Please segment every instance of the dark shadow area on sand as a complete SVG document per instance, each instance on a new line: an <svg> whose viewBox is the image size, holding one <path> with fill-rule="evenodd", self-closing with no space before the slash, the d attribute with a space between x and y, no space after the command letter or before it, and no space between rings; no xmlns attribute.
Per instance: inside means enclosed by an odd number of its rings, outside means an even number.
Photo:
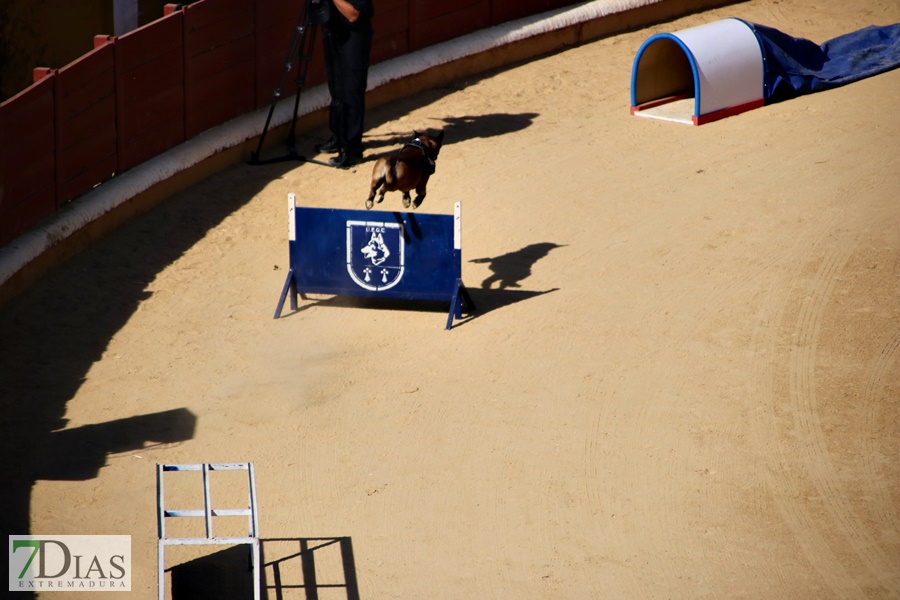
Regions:
<svg viewBox="0 0 900 600"><path fill-rule="evenodd" d="M110 341L149 296L148 285L163 271L222 221L260 191L270 180L281 176L289 166L274 165L263 167L239 166L199 185L221 187L224 193L200 194L183 191L98 241L2 306L0 313L0 452L0 508L0 530L16 535L61 533L31 530L30 504L33 486L37 480L86 480L96 477L111 453L138 450L152 444L175 443L193 438L197 418L184 408L66 429L66 405L83 384L92 365L102 359Z"/></svg>
<svg viewBox="0 0 900 600"><path fill-rule="evenodd" d="M349 536L335 537L260 538L261 568L260 573L262 598L309 600L332 599L360 600L352 541ZM202 545L198 548L211 548L211 553L174 565L166 570L171 573L171 597L175 600L241 600L254 597L253 586L252 555L247 545L230 546L220 550Z"/></svg>

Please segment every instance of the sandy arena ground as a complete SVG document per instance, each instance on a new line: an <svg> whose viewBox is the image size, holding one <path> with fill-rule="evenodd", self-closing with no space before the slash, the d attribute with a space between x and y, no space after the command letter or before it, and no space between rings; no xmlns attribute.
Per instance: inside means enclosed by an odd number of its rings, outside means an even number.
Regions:
<svg viewBox="0 0 900 600"><path fill-rule="evenodd" d="M347 172L299 163L235 167L178 195L65 264L0 311L4 507L8 533L132 535L134 599L156 596L155 463L248 462L255 463L269 598L414 599L900 599L900 298L900 70L698 127L632 117L628 111L631 68L636 51L646 38L734 15L820 42L868 25L900 22L897 0L753 0L643 30L617 35L374 109L368 115L369 158L399 146L415 129L447 132L423 212L451 214L456 200L463 205L463 277L479 310L445 332L446 306L319 297L277 320L272 318L287 269L286 194L295 192L301 206L363 208L372 161ZM298 551L300 543L313 550L280 563L276 582L273 562ZM400 210L400 196L390 193L382 209ZM303 138L306 148L325 137L320 129ZM314 557L316 581L302 575ZM340 540L354 561L341 562Z"/></svg>

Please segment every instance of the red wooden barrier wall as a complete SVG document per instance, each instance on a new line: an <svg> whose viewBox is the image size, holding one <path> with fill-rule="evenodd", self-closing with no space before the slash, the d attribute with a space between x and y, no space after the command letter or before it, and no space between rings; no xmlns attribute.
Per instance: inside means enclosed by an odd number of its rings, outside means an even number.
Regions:
<svg viewBox="0 0 900 600"><path fill-rule="evenodd" d="M374 36L370 60L374 64L408 53L409 49L408 33L410 28L409 0L377 0L373 22Z"/></svg>
<svg viewBox="0 0 900 600"><path fill-rule="evenodd" d="M270 106L283 71L290 44L303 5L301 0L201 0L183 7L169 4L164 17L120 37L96 36L94 50L58 71L46 69L46 75L29 88L0 105L0 246L5 244L66 203L113 176L139 164L216 125L255 109ZM499 23L570 3L574 0L376 0L372 64ZM305 85L313 86L326 81L320 39L316 39ZM291 57L295 68L286 76L280 99L296 94L297 57Z"/></svg>
<svg viewBox="0 0 900 600"><path fill-rule="evenodd" d="M119 138L119 172L127 170L185 141L184 74L184 17L182 12L175 12L141 28L119 37L114 40L117 89L117 119Z"/></svg>
<svg viewBox="0 0 900 600"><path fill-rule="evenodd" d="M56 210L55 175L55 144L54 109L56 73L51 73L21 93L0 104L0 200L0 243L7 242Z"/></svg>
<svg viewBox="0 0 900 600"><path fill-rule="evenodd" d="M451 2L428 0L409 0L410 10L409 50L414 51L430 45L451 39L490 26L491 0L458 0Z"/></svg>
<svg viewBox="0 0 900 600"><path fill-rule="evenodd" d="M112 44L104 41L92 51L59 70L56 79L56 155L57 167L56 196L58 205L87 191L109 178L118 171L117 156L116 100L114 52Z"/></svg>
<svg viewBox="0 0 900 600"><path fill-rule="evenodd" d="M302 5L295 0L271 0L267 2L256 2L255 22L256 34L256 58L257 62L255 84L256 103L257 107L271 104L274 92L284 69L290 42L301 11ZM293 95L296 90L294 83L297 71L297 64L293 68L286 78L281 89L281 99Z"/></svg>
<svg viewBox="0 0 900 600"><path fill-rule="evenodd" d="M201 2L184 7L184 40L185 136L189 138L209 128L255 109L254 75L256 66L253 4L244 0L218 0L214 2Z"/></svg>

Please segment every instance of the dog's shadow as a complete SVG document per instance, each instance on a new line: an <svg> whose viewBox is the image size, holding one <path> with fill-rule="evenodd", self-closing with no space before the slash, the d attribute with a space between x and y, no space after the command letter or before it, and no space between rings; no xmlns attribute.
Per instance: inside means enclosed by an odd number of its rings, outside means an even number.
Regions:
<svg viewBox="0 0 900 600"><path fill-rule="evenodd" d="M436 136L439 131L444 131L444 145L462 142L471 139L492 137L520 131L531 125L538 114L534 113L511 114L507 113L491 113L491 114L456 117L446 117L437 120L444 124L421 132ZM412 139L413 132L392 132L380 135L366 135L367 153L363 162L373 161L388 156L396 151L396 147L408 142Z"/></svg>
<svg viewBox="0 0 900 600"><path fill-rule="evenodd" d="M468 262L475 264L488 264L492 274L482 282L481 288L485 290L493 288L495 283L500 290L522 287L520 282L530 276L534 264L549 254L551 250L563 246L550 242L544 242L529 245L521 249L491 258L472 259Z"/></svg>
<svg viewBox="0 0 900 600"><path fill-rule="evenodd" d="M555 291L560 288L553 288L542 291L521 290L522 282L531 275L534 264L548 255L552 250L564 246L550 242L543 242L528 245L518 250L494 257L474 259L467 261L474 264L487 264L491 274L482 281L480 288L468 288L477 310L459 324L470 321L493 310Z"/></svg>

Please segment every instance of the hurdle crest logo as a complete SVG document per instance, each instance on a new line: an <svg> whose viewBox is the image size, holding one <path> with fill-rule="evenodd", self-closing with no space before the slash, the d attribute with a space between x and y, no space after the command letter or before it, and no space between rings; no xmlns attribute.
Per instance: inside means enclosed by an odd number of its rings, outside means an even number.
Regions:
<svg viewBox="0 0 900 600"><path fill-rule="evenodd" d="M352 280L361 287L370 291L382 291L394 287L402 278L404 273L405 249L402 224L366 221L346 221L346 259L348 272Z"/></svg>

